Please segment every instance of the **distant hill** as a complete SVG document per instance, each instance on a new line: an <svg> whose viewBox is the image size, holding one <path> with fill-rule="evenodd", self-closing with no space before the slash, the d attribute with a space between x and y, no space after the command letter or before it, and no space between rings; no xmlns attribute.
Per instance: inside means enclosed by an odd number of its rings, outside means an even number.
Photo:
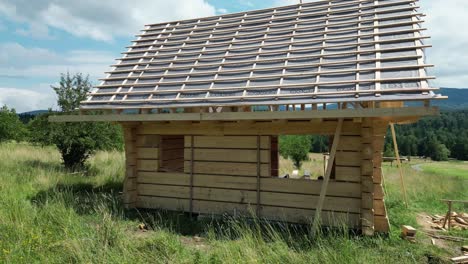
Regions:
<svg viewBox="0 0 468 264"><path fill-rule="evenodd" d="M38 115L39 115L50 112L47 110L33 110L35 111L31 111L20 113L18 115L21 121L26 124L32 119L33 119Z"/></svg>
<svg viewBox="0 0 468 264"><path fill-rule="evenodd" d="M468 88L464 89L448 88L442 88L438 91L435 92L444 96L448 96L448 99L444 100L436 100L432 101L431 105L438 106L443 110L459 110L468 109Z"/></svg>
<svg viewBox="0 0 468 264"><path fill-rule="evenodd" d="M25 115L23 116L29 115L34 116L49 112L48 110L33 110L35 111L30 111L17 114L20 115Z"/></svg>

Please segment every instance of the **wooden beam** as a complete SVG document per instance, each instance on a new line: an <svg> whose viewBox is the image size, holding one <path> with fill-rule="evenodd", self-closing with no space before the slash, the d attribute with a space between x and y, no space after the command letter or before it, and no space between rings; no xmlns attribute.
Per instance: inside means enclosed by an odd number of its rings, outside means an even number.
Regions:
<svg viewBox="0 0 468 264"><path fill-rule="evenodd" d="M102 121L119 122L148 121L208 121L219 120L217 121L258 120L289 119L294 120L324 118L349 118L372 117L407 117L437 115L439 111L438 107L407 107L405 108L387 108L365 109L351 109L312 111L296 111L292 112L288 111L270 112L235 112L213 113L183 113L161 114L126 114L117 115L113 114L107 115L65 115L49 116L49 122L104 122Z"/></svg>
<svg viewBox="0 0 468 264"><path fill-rule="evenodd" d="M396 135L393 123L390 123L391 131L393 140L394 148L395 153L397 161L397 166L398 166L401 184L403 194L406 208L408 208L408 202L406 190L404 182L403 175L402 167L399 153L398 148L397 140L396 139Z"/></svg>
<svg viewBox="0 0 468 264"><path fill-rule="evenodd" d="M316 208L314 220L314 233L318 227L320 223L320 217L321 211L323 207L323 202L324 202L327 190L328 184L333 167L334 161L340 138L342 128L343 124L343 119L339 119L336 129L328 162L326 173L325 172L323 183L321 187L321 190L318 203Z"/></svg>

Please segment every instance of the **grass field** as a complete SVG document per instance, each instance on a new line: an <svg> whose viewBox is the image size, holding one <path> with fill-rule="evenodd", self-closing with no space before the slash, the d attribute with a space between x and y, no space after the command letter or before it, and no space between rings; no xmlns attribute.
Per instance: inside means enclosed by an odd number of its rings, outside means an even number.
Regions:
<svg viewBox="0 0 468 264"><path fill-rule="evenodd" d="M89 172L70 174L62 169L58 152L52 147L41 148L24 144L6 143L0 145L0 263L237 263L445 263L461 244L450 244L445 248L429 245L427 236L419 235L415 245L399 238L399 225L406 224L417 226L416 219L418 213L422 212L443 214L447 207L440 202L440 198L468 199L468 162L425 163L417 160L403 166L410 204L407 210L402 202L399 179L396 167L384 166L387 197L386 202L393 230L389 237L365 238L351 234L344 230L331 230L315 237L311 236L307 226L295 226L225 218L218 220L193 221L186 214L155 211L124 211L120 203L120 193L123 176L123 154L118 152L100 152L92 158ZM323 170L320 154L316 159L305 163L303 167L314 171ZM137 227L142 221L151 226L150 231L142 232ZM410 166L422 162L421 171L416 171ZM291 166L290 161L281 160L281 166ZM456 234L468 237L465 230ZM468 210L457 206L456 210Z"/></svg>

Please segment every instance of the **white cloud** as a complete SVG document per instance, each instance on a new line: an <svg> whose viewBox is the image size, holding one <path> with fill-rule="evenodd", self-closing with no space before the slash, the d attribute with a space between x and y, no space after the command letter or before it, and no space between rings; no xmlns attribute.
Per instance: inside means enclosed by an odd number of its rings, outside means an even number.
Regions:
<svg viewBox="0 0 468 264"><path fill-rule="evenodd" d="M5 104L10 108L15 108L17 112L21 113L22 112L36 110L41 109L45 110L49 108L54 108L56 103L56 99L54 93L45 93L37 91L30 89L6 88L0 87L0 106L3 106Z"/></svg>
<svg viewBox="0 0 468 264"><path fill-rule="evenodd" d="M435 64L435 68L430 71L438 78L434 82L436 85L446 87L457 87L464 88L468 87L468 53L465 48L468 46L468 32L461 27L468 24L468 16L466 16L466 10L468 10L468 1L464 0L451 0L450 2L437 0L428 0L419 2L423 11L428 16L424 18L426 22L423 26L428 28L428 32L422 33L431 36L430 42L434 47L427 49L427 59L428 63Z"/></svg>
<svg viewBox="0 0 468 264"><path fill-rule="evenodd" d="M11 20L28 24L30 29L19 29L17 33L38 37L49 37L48 27L60 29L79 37L87 37L98 40L110 41L119 36L128 36L135 33L146 24L214 15L215 8L204 0L151 0L129 1L110 0L106 1L84 0L79 1L69 0L0 0L0 14Z"/></svg>
<svg viewBox="0 0 468 264"><path fill-rule="evenodd" d="M41 48L27 48L17 43L5 43L0 45L0 78L16 79L29 83L51 80L53 81L36 85L20 85L26 88L11 87L16 85L12 85L5 87L0 87L0 106L6 104L10 107L14 107L19 112L41 109L45 109L55 106L55 95L50 85L60 77L60 73L70 72L72 74L79 72L90 75L91 80L95 80L104 76L103 72L109 69L108 65L112 63L115 55L107 51L85 50L74 50L63 53L59 53Z"/></svg>
<svg viewBox="0 0 468 264"><path fill-rule="evenodd" d="M228 10L224 8L219 8L218 10L217 8L217 13L221 14L225 14L228 13Z"/></svg>
<svg viewBox="0 0 468 264"><path fill-rule="evenodd" d="M106 51L86 50L73 50L61 54L42 48L27 48L17 43L5 43L0 45L0 77L5 76L23 78L58 78L58 74L69 71L73 73L76 72L81 72L85 74L89 74L92 79L104 77L104 72L110 69L108 66L114 62L115 54Z"/></svg>

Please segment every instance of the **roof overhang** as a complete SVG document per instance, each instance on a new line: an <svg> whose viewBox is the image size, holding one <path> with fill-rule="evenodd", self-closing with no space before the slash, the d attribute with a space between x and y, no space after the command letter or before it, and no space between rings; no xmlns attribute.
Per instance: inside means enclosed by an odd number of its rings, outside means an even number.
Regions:
<svg viewBox="0 0 468 264"><path fill-rule="evenodd" d="M439 115L439 107L399 107L397 108L374 108L352 109L343 109L320 111L313 110L293 111L269 111L247 112L231 112L209 113L204 112L200 113L190 113L144 114L117 114L95 115L57 115L48 117L50 122L137 122L176 121L231 121L252 120L256 121L267 120L304 120L334 118L358 118L375 117L401 120L402 117L418 117Z"/></svg>

